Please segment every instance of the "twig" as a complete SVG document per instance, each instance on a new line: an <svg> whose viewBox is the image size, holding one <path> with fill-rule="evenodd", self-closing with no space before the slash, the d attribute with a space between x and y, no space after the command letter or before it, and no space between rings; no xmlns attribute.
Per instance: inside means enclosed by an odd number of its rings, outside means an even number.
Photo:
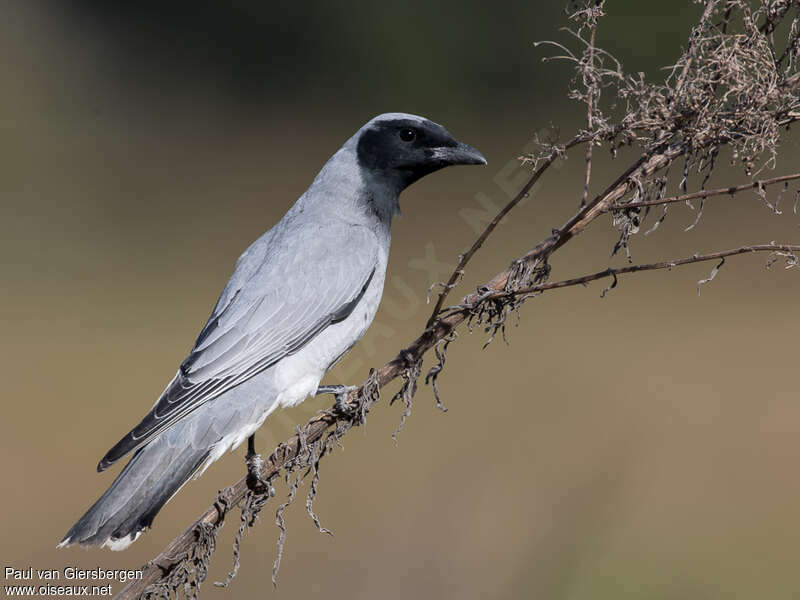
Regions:
<svg viewBox="0 0 800 600"><path fill-rule="evenodd" d="M682 93L691 65L694 60L694 52L696 45L695 41L700 37L692 34L689 41L689 47L685 53L686 59L676 84L674 87L675 91L674 99L679 99ZM705 26L718 0L707 0L704 10L700 18L700 22L695 29L700 29Z"/></svg>
<svg viewBox="0 0 800 600"><path fill-rule="evenodd" d="M782 244L760 244L747 246L705 254L698 254L685 258L646 264L632 265L624 267L607 269L579 277L506 291L487 294L474 304L453 307L454 310L472 310L481 302L511 296L520 296L580 285L584 285L590 282L608 277L616 277L624 274L672 268L695 263L718 260L731 256L750 253L773 252L800 253L800 245Z"/></svg>
<svg viewBox="0 0 800 600"><path fill-rule="evenodd" d="M590 36L588 48L587 68L584 78L588 93L587 104L587 125L589 133L593 131L593 118L595 94L598 93L597 84L592 73L594 64L595 37L597 28L596 23L592 23L590 30ZM591 139L586 147L585 161L586 165L585 169L584 186L580 207L585 206L588 200L590 180L591 180L592 156L594 143Z"/></svg>
<svg viewBox="0 0 800 600"><path fill-rule="evenodd" d="M759 180L749 183L736 186L706 190L701 190L697 192L667 198L611 205L604 210L604 212L609 212L617 210L623 210L674 203L683 202L695 199L705 199L709 197L724 195L733 195L741 191L760 188L790 181L800 179L800 173L793 174L767 179Z"/></svg>
<svg viewBox="0 0 800 600"><path fill-rule="evenodd" d="M501 209L467 251L459 257L459 262L439 295L435 306L425 326L431 326L439 313L449 292L458 282L465 267L472 257L480 248L504 217L529 193L531 189L549 167L567 150L575 146L588 142L593 139L592 135L586 133L578 135L562 146L555 149L546 157L517 194Z"/></svg>

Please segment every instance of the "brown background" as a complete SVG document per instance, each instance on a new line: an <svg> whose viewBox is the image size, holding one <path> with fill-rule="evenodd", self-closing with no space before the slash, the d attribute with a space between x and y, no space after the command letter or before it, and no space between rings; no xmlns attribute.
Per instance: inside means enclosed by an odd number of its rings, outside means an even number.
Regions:
<svg viewBox="0 0 800 600"><path fill-rule="evenodd" d="M187 487L159 514L154 528L126 552L55 550L59 538L109 484L114 473L95 474L97 459L148 409L187 352L243 248L283 214L332 152L370 116L392 109L426 114L484 152L489 167L452 169L424 180L401 197L404 216L396 222L387 291L374 328L328 380L357 383L414 337L426 319L425 291L470 243L481 201L500 206L521 174L513 162L536 132L558 123L566 135L581 119L580 107L564 101L566 65L541 64L533 39L560 38L561 4L413 3L390 11L381 3L304 4L302 9L257 3L141 3L124 11L114 3L9 1L0 28L0 276L0 342L2 493L0 550L3 566L134 568L153 556L243 470L241 448ZM528 303L507 347L499 340L482 352L483 332L462 333L440 382L448 414L437 412L429 388L423 387L397 446L391 439L401 408L380 406L323 466L316 512L336 537L319 536L299 502L287 512L289 533L277 590L268 581L275 550L274 502L244 542L241 573L227 592L205 585L202 597L363 598L789 598L797 596L796 558L800 523L798 364L797 273L763 269L764 255L732 259L698 299L696 285L712 265L627 277L602 301L600 284L549 294ZM704 218L692 232L693 210L676 205L661 230L632 242L635 261L675 257L748 243L798 242L798 216L771 214L753 193L709 201ZM474 261L456 299L501 269L573 213L579 200L582 159L578 153L554 169ZM614 2L599 43L617 52L628 70L650 70L674 60L697 7L684 2L644 3ZM554 278L622 264L625 258L608 258L615 236L603 218L553 260ZM330 401L320 398L270 418L257 440L266 449ZM221 536L209 579L221 579L230 565L231 523ZM625 166L603 156L595 169L597 187ZM788 172L799 155L797 141L787 143L780 172ZM710 185L744 182L740 172L722 170Z"/></svg>

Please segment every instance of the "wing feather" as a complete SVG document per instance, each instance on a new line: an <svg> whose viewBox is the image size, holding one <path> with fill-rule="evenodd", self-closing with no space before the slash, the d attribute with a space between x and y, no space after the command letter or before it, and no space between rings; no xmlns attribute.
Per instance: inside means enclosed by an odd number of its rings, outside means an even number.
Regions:
<svg viewBox="0 0 800 600"><path fill-rule="evenodd" d="M377 263L378 245L376 236L366 228L343 224L327 224L311 231L301 230L273 237L262 256L249 249L237 263L236 270L190 353L182 363L178 372L151 410L138 425L114 446L99 463L98 470L102 471L124 455L140 447L203 404L214 400L229 390L300 349L328 326L347 317L361 299L374 274ZM256 269L251 261L260 259L264 262ZM244 270L248 277L236 276Z"/></svg>

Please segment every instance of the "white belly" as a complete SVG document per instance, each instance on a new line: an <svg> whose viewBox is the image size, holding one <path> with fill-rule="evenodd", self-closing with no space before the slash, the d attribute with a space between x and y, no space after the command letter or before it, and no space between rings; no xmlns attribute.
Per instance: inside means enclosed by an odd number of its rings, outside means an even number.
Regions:
<svg viewBox="0 0 800 600"><path fill-rule="evenodd" d="M233 430L229 430L214 446L206 462L200 470L197 476L229 449L233 450L259 429L265 420L276 408L295 406L315 393L324 375L364 334L370 325L377 311L383 291L387 254L382 253L370 284L352 313L345 319L326 328L297 352L280 360L277 364L234 388L226 400L241 407L244 417Z"/></svg>
<svg viewBox="0 0 800 600"><path fill-rule="evenodd" d="M374 319L382 295L385 276L385 260L382 260L363 296L351 314L345 319L326 328L298 352L281 360L275 367L275 384L278 389L282 390L277 399L278 406L294 406L316 392L319 383L325 374L364 334Z"/></svg>

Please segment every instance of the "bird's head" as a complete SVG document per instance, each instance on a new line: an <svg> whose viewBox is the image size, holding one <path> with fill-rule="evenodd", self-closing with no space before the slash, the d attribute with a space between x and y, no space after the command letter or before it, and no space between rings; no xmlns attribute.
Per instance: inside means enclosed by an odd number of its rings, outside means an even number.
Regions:
<svg viewBox="0 0 800 600"><path fill-rule="evenodd" d="M402 113L386 113L374 118L364 125L355 137L358 162L363 169L398 185L401 190L428 174L452 165L485 165L487 161L478 150L455 139L444 127L423 117Z"/></svg>

